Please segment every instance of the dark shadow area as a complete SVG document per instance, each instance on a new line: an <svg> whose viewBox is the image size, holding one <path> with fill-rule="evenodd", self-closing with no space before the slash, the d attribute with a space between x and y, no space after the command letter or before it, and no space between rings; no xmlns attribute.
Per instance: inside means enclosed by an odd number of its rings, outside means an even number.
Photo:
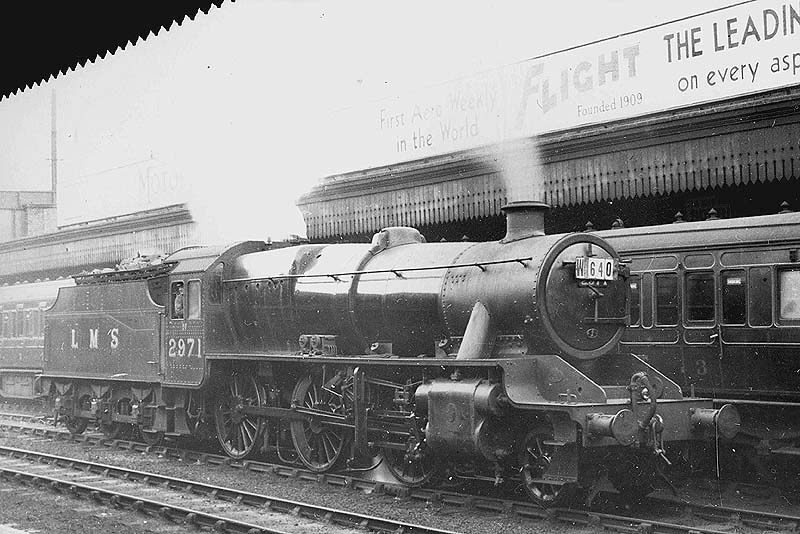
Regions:
<svg viewBox="0 0 800 534"><path fill-rule="evenodd" d="M3 30L0 34L0 46L2 61L0 76L0 99L6 98L18 90L31 86L76 66L114 52L117 48L146 37L150 32L157 33L188 16L193 19L200 10L207 12L213 4L219 6L223 0L172 0L168 2L141 2L133 4L92 0L79 2L16 2L3 7Z"/></svg>

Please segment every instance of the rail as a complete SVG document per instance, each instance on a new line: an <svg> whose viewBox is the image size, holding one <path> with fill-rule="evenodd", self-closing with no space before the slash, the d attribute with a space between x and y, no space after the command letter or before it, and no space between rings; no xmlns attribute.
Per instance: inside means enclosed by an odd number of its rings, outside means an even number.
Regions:
<svg viewBox="0 0 800 534"><path fill-rule="evenodd" d="M9 459L22 460L37 464L44 464L49 467L47 475L20 470L18 461L9 467L0 462L0 473L11 479L30 479L39 484L43 482L50 488L88 495L97 500L104 500L115 506L125 506L135 510L153 511L163 516L178 516L182 521L201 526L211 527L218 531L245 532L249 534L283 534L283 531L237 519L229 515L213 515L194 509L188 509L169 502L149 500L113 489L84 485L72 480L65 480L71 471L84 475L88 473L150 488L155 487L166 491L189 494L227 503L231 503L235 506L262 511L266 510L367 531L409 534L456 534L455 532L342 510L318 505L239 490L193 480L187 480L164 475L11 447L0 447L0 455Z"/></svg>
<svg viewBox="0 0 800 534"><path fill-rule="evenodd" d="M341 281L339 277L346 276L357 276L373 274L394 274L399 278L403 278L402 273L409 272L443 270L454 268L465 268L474 267L486 272L486 266L514 263L519 263L524 267L529 266L526 262L534 260L532 256L500 260L440 265L420 267L412 267L389 269L363 270L347 271L328 273L294 274L290 274L271 276L267 276L258 279L265 279L270 281L288 279L315 278L331 278L337 281ZM233 278L224 280L227 282L242 282L256 280L252 278Z"/></svg>

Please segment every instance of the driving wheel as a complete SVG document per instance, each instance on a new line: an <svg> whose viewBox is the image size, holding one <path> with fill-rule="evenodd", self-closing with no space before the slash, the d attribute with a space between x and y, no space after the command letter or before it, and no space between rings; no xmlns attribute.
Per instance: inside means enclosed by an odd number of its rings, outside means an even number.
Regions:
<svg viewBox="0 0 800 534"><path fill-rule="evenodd" d="M302 462L312 471L321 472L330 470L337 464L345 447L348 430L331 424L323 418L328 415L344 416L347 400L352 398L352 391L348 391L344 382L334 386L325 386L324 375L318 376L309 375L298 381L293 394L293 406L310 416L305 419L292 421L290 427L293 443ZM322 417L313 417L317 413Z"/></svg>
<svg viewBox="0 0 800 534"><path fill-rule="evenodd" d="M263 391L253 376L234 374L227 379L219 394L214 413L214 417L218 441L227 455L235 459L244 459L254 452L259 438L263 432L265 423L261 417L247 413L245 408L257 406L264 406L265 400Z"/></svg>

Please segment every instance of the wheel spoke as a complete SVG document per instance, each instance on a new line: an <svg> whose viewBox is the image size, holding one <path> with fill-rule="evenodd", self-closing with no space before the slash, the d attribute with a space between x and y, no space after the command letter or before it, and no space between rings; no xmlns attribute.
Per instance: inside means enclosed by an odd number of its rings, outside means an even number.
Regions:
<svg viewBox="0 0 800 534"><path fill-rule="evenodd" d="M532 431L527 435L519 458L524 489L534 502L544 507L556 505L572 496L578 488L576 483L569 482L565 484L549 483L540 479L547 480L548 474L555 451L553 447L545 443L551 436L551 429L541 428Z"/></svg>
<svg viewBox="0 0 800 534"><path fill-rule="evenodd" d="M223 388L223 396L216 409L214 415L218 438L221 445L228 455L237 459L245 458L254 452L256 442L264 427L264 421L257 417L252 417L244 414L242 410L245 406L261 406L263 401L260 393L260 389L254 378L249 376L232 375Z"/></svg>
<svg viewBox="0 0 800 534"><path fill-rule="evenodd" d="M239 438L240 450L244 450L252 443L248 439L248 435L244 426L245 425L239 425Z"/></svg>
<svg viewBox="0 0 800 534"><path fill-rule="evenodd" d="M323 420L312 418L290 422L290 429L295 448L300 458L307 467L316 472L323 472L332 469L340 458L344 449L345 440L347 429L332 426ZM293 394L294 399L305 408L319 412L332 413L343 413L340 397L322 387L326 382L327 372L323 372L323 376L307 376L300 379Z"/></svg>
<svg viewBox="0 0 800 534"><path fill-rule="evenodd" d="M256 424L251 420L248 418L243 420L243 425L253 440L255 439L254 437L258 428Z"/></svg>
<svg viewBox="0 0 800 534"><path fill-rule="evenodd" d="M250 421L246 420L242 423L242 428L246 436L248 443L251 443L255 441L255 427Z"/></svg>
<svg viewBox="0 0 800 534"><path fill-rule="evenodd" d="M322 441L326 458L326 461L330 461L334 456L336 451L331 439L327 432L322 435Z"/></svg>
<svg viewBox="0 0 800 534"><path fill-rule="evenodd" d="M424 448L424 446L411 440L406 446L406 450L400 450L396 448L388 448L383 449L383 455L388 468L397 479L406 485L414 487L422 486L429 481L433 473L434 464L431 457Z"/></svg>

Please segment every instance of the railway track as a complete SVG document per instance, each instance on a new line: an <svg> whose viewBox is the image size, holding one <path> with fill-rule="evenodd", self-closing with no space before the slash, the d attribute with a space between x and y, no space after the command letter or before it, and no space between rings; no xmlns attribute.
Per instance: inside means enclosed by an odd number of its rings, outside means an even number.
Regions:
<svg viewBox="0 0 800 534"><path fill-rule="evenodd" d="M377 494L383 493L436 504L484 511L489 513L514 515L533 520L560 521L621 532L674 533L704 533L725 532L731 527L750 529L757 533L772 530L786 532L800 532L800 516L754 510L741 507L702 504L668 497L648 498L645 506L634 508L631 515L619 515L620 504L611 495L603 505L593 510L567 509L560 508L545 510L529 502L424 488L410 488L395 484L336 473L317 474L299 467L248 460L234 461L225 456L163 446L151 446L131 440L109 440L99 436L88 435L74 436L57 429L25 426L6 423L0 425L0 429L13 430L45 438L60 440L65 439L90 445L102 446L143 453L148 453L185 462L194 462L264 473L292 479L310 481ZM654 517L680 517L680 522L655 520ZM697 525L702 523L727 526L723 530Z"/></svg>
<svg viewBox="0 0 800 534"><path fill-rule="evenodd" d="M270 523L287 523L276 515L290 515L292 524L299 527L293 531L308 532L322 522L325 532L349 533L353 531L406 534L456 534L449 531L354 513L347 511L238 490L192 480L188 480L17 448L0 447L0 476L12 480L88 497L111 505L154 514L175 521L213 528L219 531L273 534L281 534L289 531L270 527ZM215 509L213 514L202 510Z"/></svg>

